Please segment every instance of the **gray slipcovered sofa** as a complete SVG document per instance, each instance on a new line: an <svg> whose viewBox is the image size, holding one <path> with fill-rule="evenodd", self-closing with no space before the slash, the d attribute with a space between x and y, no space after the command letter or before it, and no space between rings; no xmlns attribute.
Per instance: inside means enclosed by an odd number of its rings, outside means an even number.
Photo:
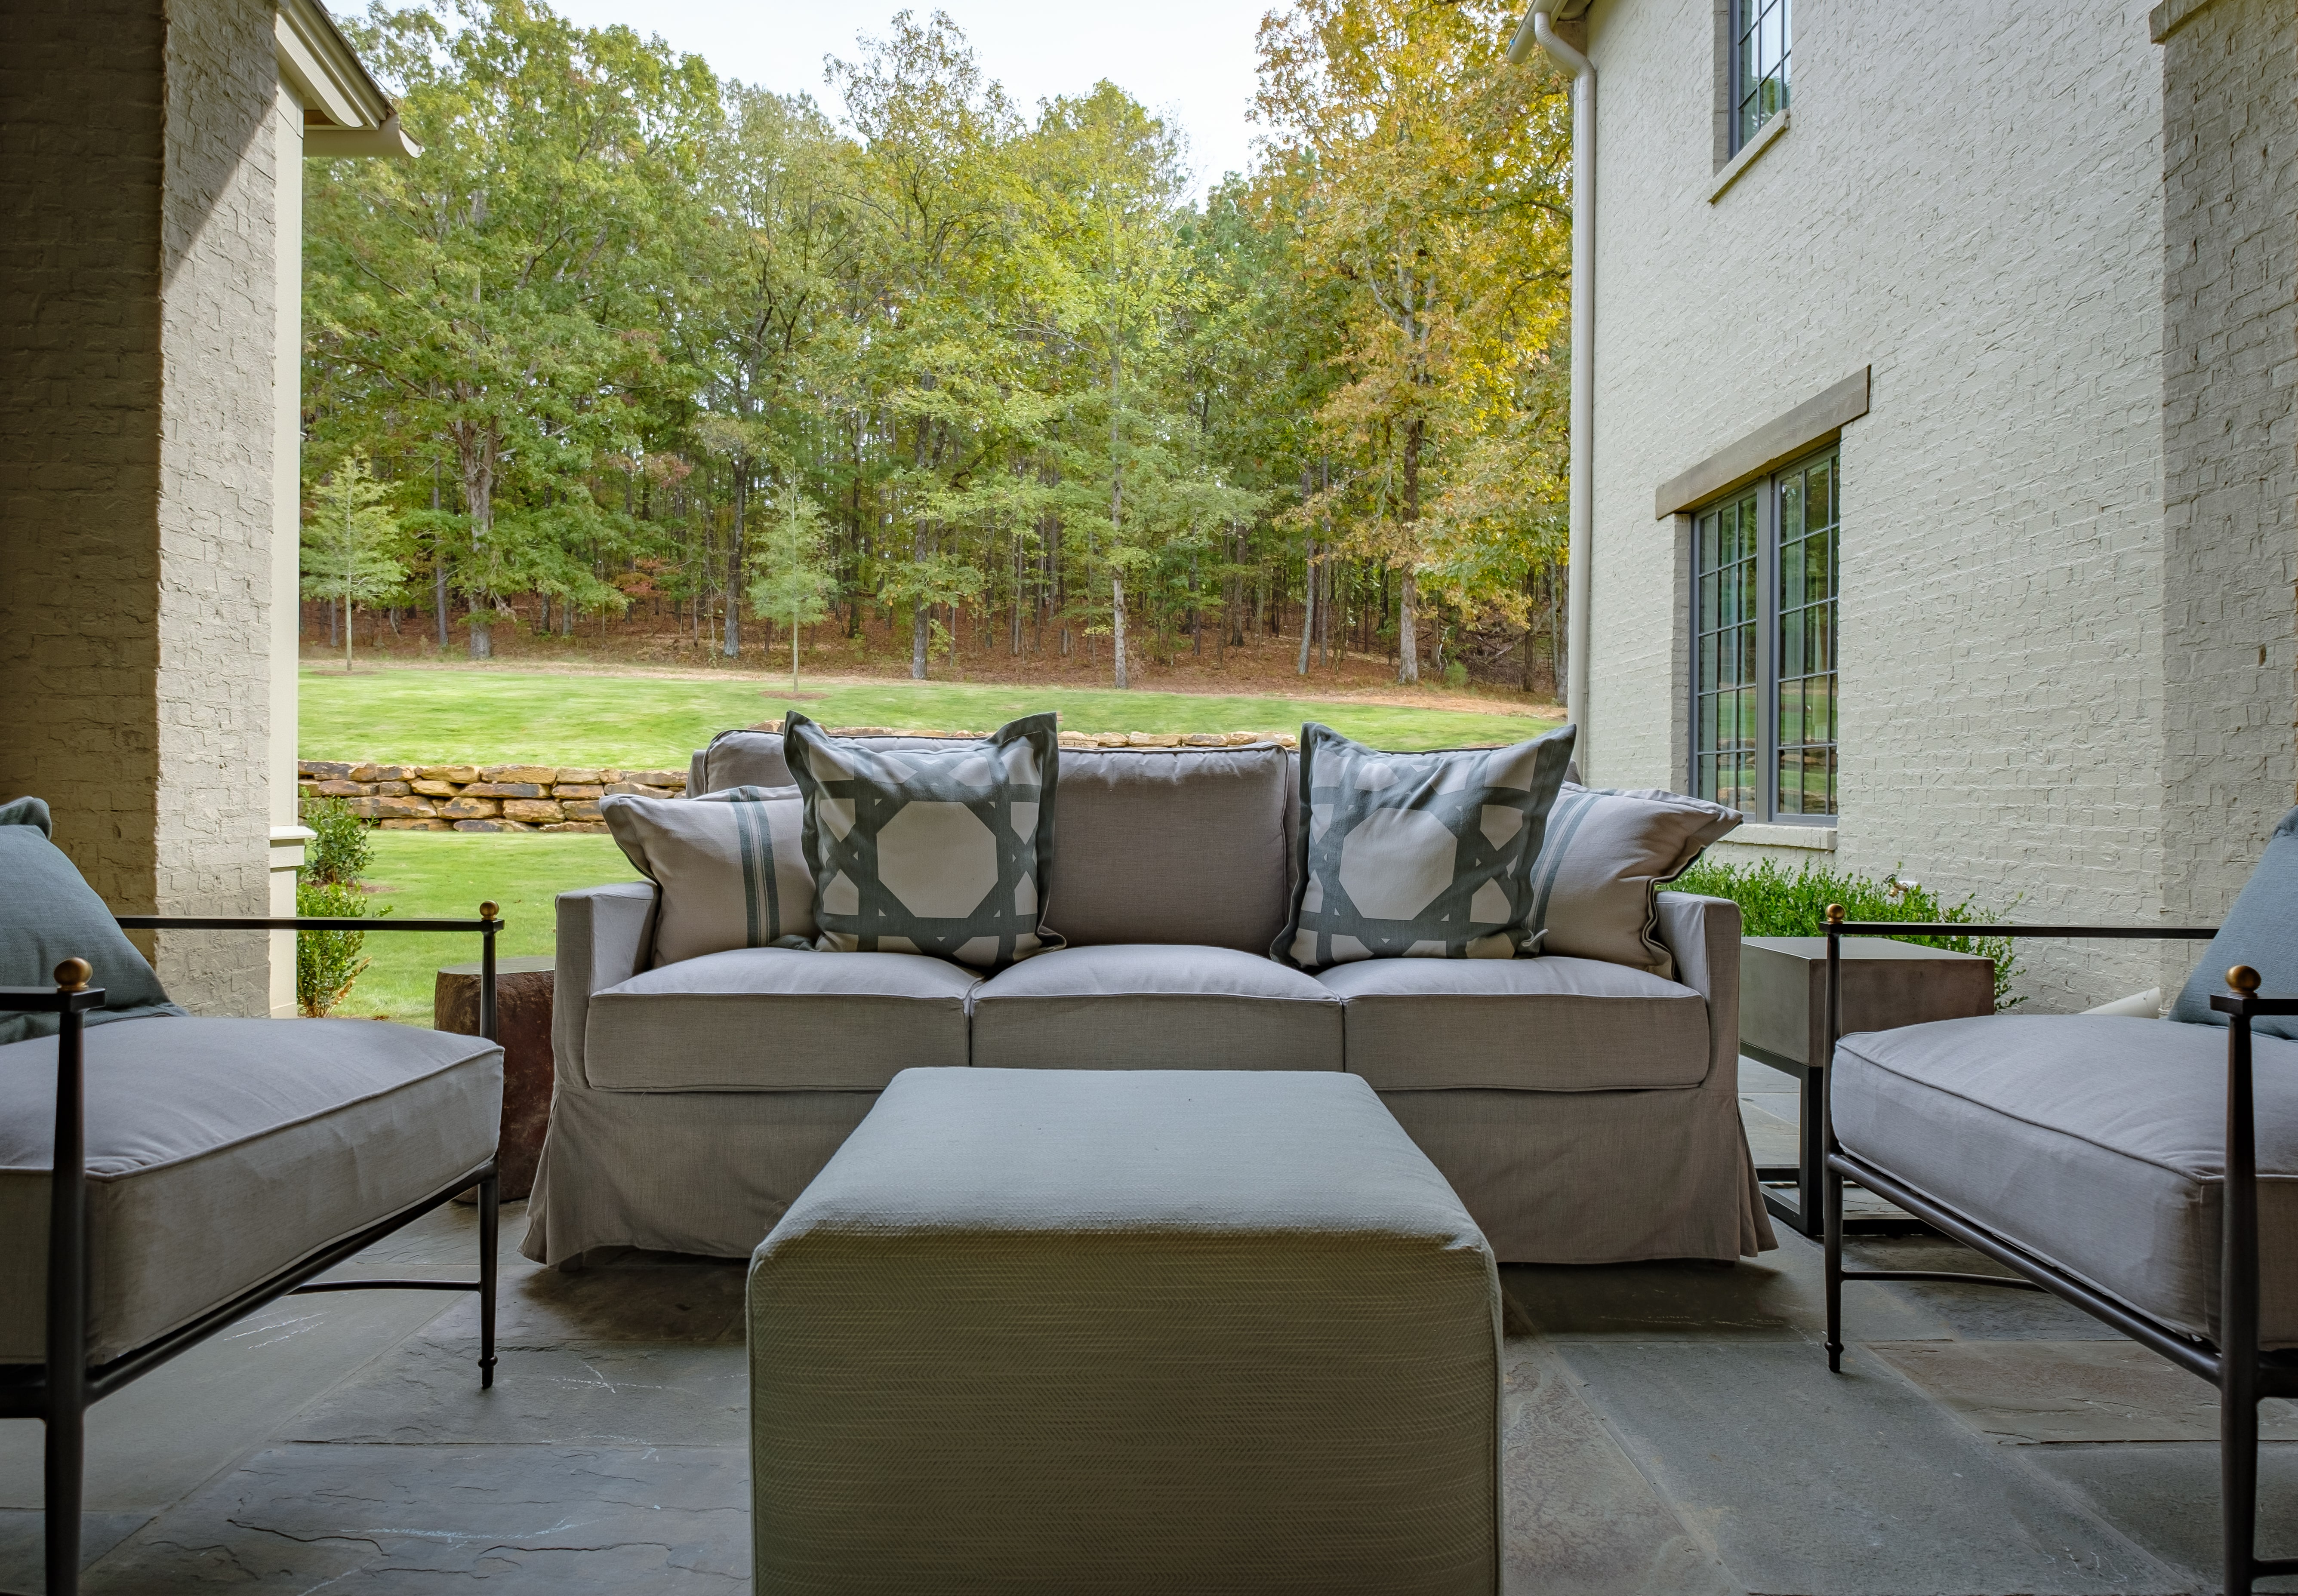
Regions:
<svg viewBox="0 0 2298 1596"><path fill-rule="evenodd" d="M915 1066L1344 1070L1362 1076L1448 1180L1504 1262L1601 1263L1658 1257L1736 1258L1773 1246L1737 1105L1739 909L1729 901L1660 893L1657 926L1678 979L1588 958L1376 959L1305 975L1266 956L1287 917L1299 772L1293 751L1269 743L1243 747L1062 750L1046 921L1069 942L984 979L955 964L921 955L745 949L652 967L653 886L641 882L561 894L558 901L554 1102L524 1251L553 1264L607 1245L748 1256L902 1069ZM778 733L732 732L694 757L689 794L790 782ZM878 746L931 745L888 736Z"/></svg>

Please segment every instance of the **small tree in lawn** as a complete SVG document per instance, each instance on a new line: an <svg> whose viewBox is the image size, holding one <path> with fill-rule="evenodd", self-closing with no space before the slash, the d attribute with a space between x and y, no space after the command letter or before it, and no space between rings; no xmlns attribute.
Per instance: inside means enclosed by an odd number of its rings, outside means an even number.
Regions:
<svg viewBox="0 0 2298 1596"><path fill-rule="evenodd" d="M772 504L773 526L756 550L754 576L747 591L755 612L789 627L793 694L799 685L799 628L822 620L836 592L836 581L825 547L821 510L794 482L782 486Z"/></svg>
<svg viewBox="0 0 2298 1596"><path fill-rule="evenodd" d="M310 515L304 527L302 542L302 595L342 603L343 608L345 670L351 670L351 613L356 603L376 603L392 595L406 580L406 566L396 552L398 523L385 504L388 489L373 477L363 455L352 453L316 485Z"/></svg>

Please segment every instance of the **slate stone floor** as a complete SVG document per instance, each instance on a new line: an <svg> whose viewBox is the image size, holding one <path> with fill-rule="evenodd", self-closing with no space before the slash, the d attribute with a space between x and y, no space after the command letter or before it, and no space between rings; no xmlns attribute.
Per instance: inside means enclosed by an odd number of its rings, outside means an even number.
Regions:
<svg viewBox="0 0 2298 1596"><path fill-rule="evenodd" d="M1770 1593L1891 1596L2217 1591L2215 1393L2047 1297L1970 1287L1859 1286L1847 1300L1850 1351L1842 1377L1824 1370L1817 1247L1783 1231L1781 1249L1753 1262L1503 1270L1509 1314L1504 1404L1509 1591L1558 1596ZM524 1213L507 1208L501 1367L492 1393L476 1389L475 1304L409 1292L290 1297L103 1403L92 1413L86 1543L89 1596L194 1592L726 1592L747 1589L748 1559L740 1265L630 1254L573 1275L534 1269L515 1255ZM0 1592L39 1587L39 1426L0 1422ZM467 1266L475 1223L468 1209L436 1213L357 1266L451 1272ZM2298 1546L2298 1411L2277 1403L2262 1466L2269 1546ZM1746 1115L1759 1160L1794 1128L1791 1082L1748 1065ZM1987 1267L1945 1242L1906 1238L1863 1243L1864 1254L1913 1266Z"/></svg>

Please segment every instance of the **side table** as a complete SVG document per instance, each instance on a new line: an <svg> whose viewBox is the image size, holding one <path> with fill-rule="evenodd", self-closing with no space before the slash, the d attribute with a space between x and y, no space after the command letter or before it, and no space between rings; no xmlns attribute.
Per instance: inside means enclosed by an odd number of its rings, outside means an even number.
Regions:
<svg viewBox="0 0 2298 1596"><path fill-rule="evenodd" d="M1774 1217L1808 1237L1820 1236L1820 1107L1827 1066L1824 1000L1827 951L1825 936L1744 938L1740 963L1740 1045L1743 1055L1800 1080L1798 1164L1757 1167L1766 1205ZM1994 1013L1994 967L1991 959L1881 937L1847 937L1842 940L1841 1031L1846 1034ZM1922 1222L1894 1211L1888 1214L1846 1215L1847 1234L1909 1234L1929 1230ZM1777 1187L1791 1181L1796 1191L1792 1201Z"/></svg>
<svg viewBox="0 0 2298 1596"><path fill-rule="evenodd" d="M497 962L497 1039L504 1049L504 1084L499 1156L501 1201L521 1200L530 1195L547 1127L554 1076L551 1032L555 962L550 957L500 958ZM442 967L434 984L434 1030L463 1034L479 1034L480 963L475 962Z"/></svg>

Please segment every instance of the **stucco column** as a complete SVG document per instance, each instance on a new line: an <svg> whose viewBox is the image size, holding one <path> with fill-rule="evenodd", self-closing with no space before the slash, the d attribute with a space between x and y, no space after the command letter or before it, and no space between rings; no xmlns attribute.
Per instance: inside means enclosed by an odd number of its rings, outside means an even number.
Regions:
<svg viewBox="0 0 2298 1596"><path fill-rule="evenodd" d="M0 202L12 223L0 235L0 794L37 793L54 806L57 841L115 909L260 914L269 905L279 260L274 11L269 0L213 0L170 8L158 0L12 0L0 14ZM201 1013L262 1015L272 1007L266 939L242 934L167 934L154 959L171 994Z"/></svg>

